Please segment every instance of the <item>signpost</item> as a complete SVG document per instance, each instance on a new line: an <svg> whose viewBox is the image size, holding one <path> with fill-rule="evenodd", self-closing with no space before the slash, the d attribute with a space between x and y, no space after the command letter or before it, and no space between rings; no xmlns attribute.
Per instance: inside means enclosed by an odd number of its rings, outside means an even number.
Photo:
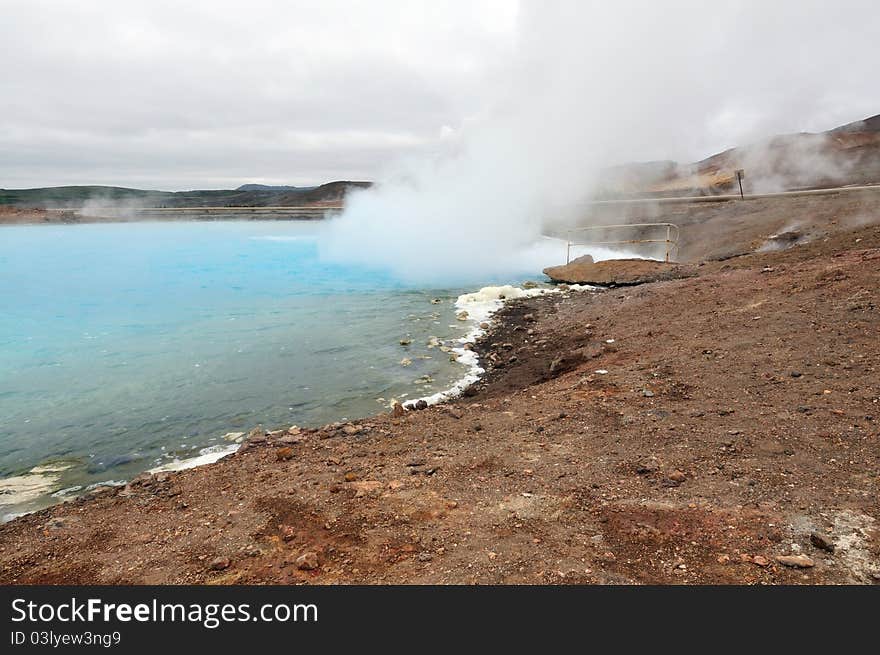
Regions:
<svg viewBox="0 0 880 655"><path fill-rule="evenodd" d="M735 171L739 186L741 197L741 199L744 199L744 195L743 191L742 180L744 176L744 169L738 169Z"/></svg>

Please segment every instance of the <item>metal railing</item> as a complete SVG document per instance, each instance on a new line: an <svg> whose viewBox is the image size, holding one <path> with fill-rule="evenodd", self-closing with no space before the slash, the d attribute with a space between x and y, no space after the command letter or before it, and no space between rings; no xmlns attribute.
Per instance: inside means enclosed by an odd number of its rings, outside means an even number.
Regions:
<svg viewBox="0 0 880 655"><path fill-rule="evenodd" d="M664 261L669 262L672 252L678 248L680 230L677 225L670 223L630 223L632 224L590 226L572 229L567 232L566 263L570 263L570 252L572 246L600 245L613 245L659 243L665 244L665 254ZM600 241L593 240L585 241L576 241L571 238L574 233L579 232L624 229L631 229L633 228L665 228L665 238L645 239L606 240Z"/></svg>

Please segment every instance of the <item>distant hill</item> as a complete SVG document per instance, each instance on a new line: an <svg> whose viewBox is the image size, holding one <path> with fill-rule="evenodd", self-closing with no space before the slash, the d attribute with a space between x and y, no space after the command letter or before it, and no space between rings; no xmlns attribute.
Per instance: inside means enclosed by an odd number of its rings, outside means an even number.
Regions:
<svg viewBox="0 0 880 655"><path fill-rule="evenodd" d="M105 186L70 186L24 189L0 189L0 205L23 207L80 209L87 204L101 206L130 205L134 207L234 207L289 206L335 204L342 202L351 189L369 188L373 183L362 181L334 181L315 187L263 187L263 185L245 185L234 190L198 190L173 192Z"/></svg>
<svg viewBox="0 0 880 655"><path fill-rule="evenodd" d="M296 191L302 189L314 189L314 186L306 187L301 187L282 185L267 185L251 183L249 184L244 184L236 188L236 191Z"/></svg>
<svg viewBox="0 0 880 655"><path fill-rule="evenodd" d="M800 133L776 136L756 143L727 150L691 164L669 161L628 164L607 169L602 173L598 193L599 197L644 196L715 195L735 192L739 189L734 171L744 169L744 185L746 193L757 193L799 189L880 183L880 114L820 133Z"/></svg>

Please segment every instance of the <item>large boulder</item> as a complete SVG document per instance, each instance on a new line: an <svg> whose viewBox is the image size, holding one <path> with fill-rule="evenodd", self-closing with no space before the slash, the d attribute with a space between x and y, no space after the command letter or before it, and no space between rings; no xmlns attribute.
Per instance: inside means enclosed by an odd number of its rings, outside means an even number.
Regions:
<svg viewBox="0 0 880 655"><path fill-rule="evenodd" d="M569 264L545 268L543 272L555 282L604 286L636 285L651 282L689 277L695 274L693 267L679 264L643 259L624 259L595 262L588 255L573 260Z"/></svg>

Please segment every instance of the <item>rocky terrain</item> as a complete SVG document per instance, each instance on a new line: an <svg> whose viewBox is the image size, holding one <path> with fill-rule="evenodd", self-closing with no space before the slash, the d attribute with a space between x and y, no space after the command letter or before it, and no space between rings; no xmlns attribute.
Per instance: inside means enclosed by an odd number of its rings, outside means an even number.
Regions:
<svg viewBox="0 0 880 655"><path fill-rule="evenodd" d="M509 303L476 347L489 371L457 402L317 428L254 429L238 454L195 470L142 476L129 484L22 517L0 527L0 583L207 583L211 584L340 583L615 583L876 584L880 579L880 227L877 215L861 224L842 223L833 213L817 220L808 237L779 239L777 246L751 251L749 237L701 247L737 251L712 258L694 256L692 276L591 292L563 292Z"/></svg>
<svg viewBox="0 0 880 655"><path fill-rule="evenodd" d="M739 192L736 170L744 170L743 185L745 193L754 194L804 188L816 188L880 183L880 114L819 133L803 133L780 135L716 154L694 163L666 161L629 164L606 170L599 182L597 192L604 197L717 195Z"/></svg>

